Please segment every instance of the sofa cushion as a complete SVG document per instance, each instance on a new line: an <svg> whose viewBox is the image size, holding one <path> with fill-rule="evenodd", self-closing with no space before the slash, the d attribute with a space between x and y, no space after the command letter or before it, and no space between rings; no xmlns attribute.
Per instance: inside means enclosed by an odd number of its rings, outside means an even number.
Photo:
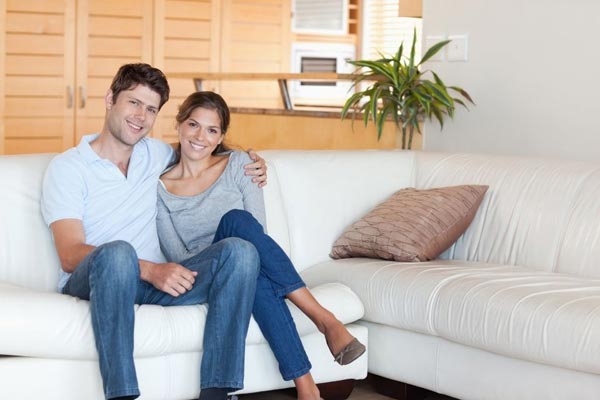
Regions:
<svg viewBox="0 0 600 400"><path fill-rule="evenodd" d="M459 343L506 356L596 374L600 374L600 280L512 266L472 262L440 260L423 263L402 263L368 259L353 258L326 262L303 271L302 275L308 285L317 285L332 281L340 282L349 287L362 299L365 307L365 321L441 337Z"/></svg>
<svg viewBox="0 0 600 400"><path fill-rule="evenodd" d="M474 217L488 187L481 185L462 185L458 186L421 190L412 188L402 189L377 206L358 221L349 226L334 244L331 253L332 258L365 257L401 261L426 261L434 259L456 241L467 228Z"/></svg>
<svg viewBox="0 0 600 400"><path fill-rule="evenodd" d="M339 236L350 221L358 219L376 204L382 201L401 188L414 186L414 173L415 153L406 151L282 151L272 150L260 152L269 166L269 183L264 189L268 232L282 247L290 257L297 270L300 271L317 263L328 260L332 244Z"/></svg>
<svg viewBox="0 0 600 400"><path fill-rule="evenodd" d="M0 210L0 281L47 291L56 291L60 267L50 230L43 221L40 209L40 201L42 181L46 168L53 156L52 154L39 154L35 155L0 156L0 169L2 178L0 182L1 203Z"/></svg>
<svg viewBox="0 0 600 400"><path fill-rule="evenodd" d="M47 358L74 359L97 359L97 355L90 316L89 302L63 294L43 292L0 282L0 314L3 322L0 331L0 355L5 354ZM136 320L135 329L135 357L149 357L174 353L201 351L207 307L203 305L191 306L164 307L156 305L135 305ZM349 288L338 283L331 283L312 288L311 292L320 303L334 313L339 320L346 324L356 321L364 315L364 309L360 300ZM314 324L292 304L288 303L300 335L304 336L317 331ZM249 345L266 342L256 322L252 318L246 342Z"/></svg>
<svg viewBox="0 0 600 400"><path fill-rule="evenodd" d="M600 253L597 217L600 216L597 199L600 192L600 164L574 161L514 156L503 156L484 154L447 154L421 151L416 153L417 162L415 187L421 189L466 184L487 184L490 188L476 216L467 230L440 258L454 259L526 266L541 270L581 274L600 277L600 267L596 261Z"/></svg>

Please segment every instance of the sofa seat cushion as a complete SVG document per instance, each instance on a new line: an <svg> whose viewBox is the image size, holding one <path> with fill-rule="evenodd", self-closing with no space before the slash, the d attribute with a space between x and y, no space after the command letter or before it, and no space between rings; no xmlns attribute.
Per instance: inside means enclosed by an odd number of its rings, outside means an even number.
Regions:
<svg viewBox="0 0 600 400"><path fill-rule="evenodd" d="M404 263L367 259L343 259L318 264L302 273L309 286L336 280L350 287L361 299L365 307L365 320L371 322L437 336L466 345L507 356L596 374L600 373L600 280L511 266L473 262L440 260L423 263Z"/></svg>
<svg viewBox="0 0 600 400"><path fill-rule="evenodd" d="M90 317L89 302L73 297L56 293L43 292L0 282L0 314L2 318L0 333L0 355L14 355L47 358L76 359L98 359ZM136 320L134 341L136 357L150 357L173 353L198 352L202 350L202 343L207 307L203 305L191 306L165 307L154 305L135 306ZM311 292L320 303L334 313L339 320L346 324L359 320L364 315L364 308L358 297L347 287L338 283L331 283L312 288ZM300 334L304 336L318 331L313 323L293 305L287 301ZM248 346L266 342L256 322L252 319L246 342Z"/></svg>

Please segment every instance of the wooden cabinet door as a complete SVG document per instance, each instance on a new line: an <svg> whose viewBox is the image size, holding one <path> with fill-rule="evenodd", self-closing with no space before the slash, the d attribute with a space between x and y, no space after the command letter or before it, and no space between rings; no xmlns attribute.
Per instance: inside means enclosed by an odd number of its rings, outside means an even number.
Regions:
<svg viewBox="0 0 600 400"><path fill-rule="evenodd" d="M221 32L221 72L289 72L291 39L291 28L290 24L291 2L287 0L257 0L253 1L223 0L222 5ZM279 108L283 107L278 85L276 81L230 81L224 80L221 84L221 94L230 106L268 108Z"/></svg>
<svg viewBox="0 0 600 400"><path fill-rule="evenodd" d="M215 72L219 71L220 33L220 0L155 0L155 10L154 65L163 70L168 78L170 73L179 72L201 72L206 71ZM170 100L162 109L155 124L154 135L169 142L177 142L177 137L175 131L175 116L179 105L195 88L191 79L183 79L169 78L169 84L171 89ZM209 83L205 86L212 89L218 82Z"/></svg>
<svg viewBox="0 0 600 400"><path fill-rule="evenodd" d="M112 78L120 66L126 63L137 62L153 63L153 0L78 0L77 11L77 32L75 110L75 143L78 143L82 135L99 132L103 124L105 112L104 98L110 86Z"/></svg>
<svg viewBox="0 0 600 400"><path fill-rule="evenodd" d="M3 22L4 68L0 77L4 80L3 106L4 140L0 148L5 154L61 151L73 145L74 85L75 66L74 62L75 42L75 0L5 0L0 3Z"/></svg>

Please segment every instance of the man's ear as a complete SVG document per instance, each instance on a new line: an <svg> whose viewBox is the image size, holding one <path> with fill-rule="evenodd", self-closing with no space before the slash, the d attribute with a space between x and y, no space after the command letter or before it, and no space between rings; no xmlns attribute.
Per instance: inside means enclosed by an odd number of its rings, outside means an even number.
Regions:
<svg viewBox="0 0 600 400"><path fill-rule="evenodd" d="M112 108L113 102L113 93L111 89L108 89L108 90L105 97L105 105L107 110L109 110Z"/></svg>

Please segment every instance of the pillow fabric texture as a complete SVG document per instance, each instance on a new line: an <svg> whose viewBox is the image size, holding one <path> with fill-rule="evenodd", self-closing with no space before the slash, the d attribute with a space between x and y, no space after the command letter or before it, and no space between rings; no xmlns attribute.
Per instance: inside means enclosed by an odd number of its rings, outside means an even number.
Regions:
<svg viewBox="0 0 600 400"><path fill-rule="evenodd" d="M334 244L330 256L335 259L354 257L362 257L409 262L433 260L453 244L467 228L473 219L488 188L484 185L462 185L422 190L409 188L398 191L359 220L347 228Z"/></svg>

